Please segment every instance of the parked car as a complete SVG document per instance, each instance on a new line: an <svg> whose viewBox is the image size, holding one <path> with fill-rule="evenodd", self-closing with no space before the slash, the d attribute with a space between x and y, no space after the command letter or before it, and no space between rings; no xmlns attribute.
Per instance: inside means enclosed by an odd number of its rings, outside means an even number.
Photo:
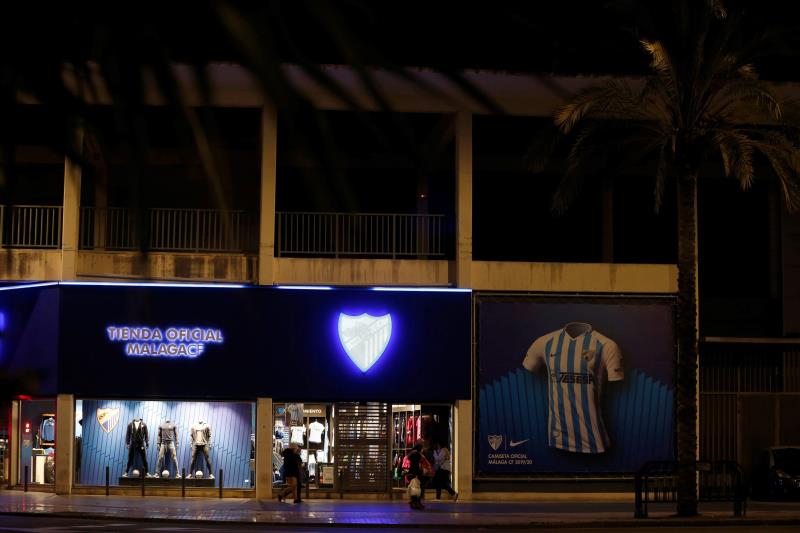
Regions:
<svg viewBox="0 0 800 533"><path fill-rule="evenodd" d="M754 467L752 483L754 497L769 498L800 498L800 446L777 446L760 451Z"/></svg>

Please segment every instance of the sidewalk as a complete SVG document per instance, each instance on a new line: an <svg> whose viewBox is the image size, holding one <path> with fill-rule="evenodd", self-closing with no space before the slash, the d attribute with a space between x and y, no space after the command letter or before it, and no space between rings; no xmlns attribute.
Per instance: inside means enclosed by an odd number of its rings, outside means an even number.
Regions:
<svg viewBox="0 0 800 533"><path fill-rule="evenodd" d="M68 518L101 518L170 521L199 520L207 522L226 523L234 522L280 526L293 525L317 526L380 527L500 528L511 527L612 527L669 525L673 526L732 525L800 525L800 502L751 502L746 518L732 518L731 505L707 505L701 507L701 516L689 519L677 519L671 506L651 506L650 519L633 520L633 505L627 503L556 502L514 503L429 501L424 511L412 511L405 502L310 500L298 505L249 499L235 499L97 496L57 496L53 494L0 490L0 514L38 514Z"/></svg>

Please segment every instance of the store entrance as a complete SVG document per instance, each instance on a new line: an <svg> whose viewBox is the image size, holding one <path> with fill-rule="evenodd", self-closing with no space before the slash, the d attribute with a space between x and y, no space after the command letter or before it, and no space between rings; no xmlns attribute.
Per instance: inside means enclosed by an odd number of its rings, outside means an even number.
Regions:
<svg viewBox="0 0 800 533"><path fill-rule="evenodd" d="M392 404L377 402L325 403L275 402L274 407L274 422L272 460L274 488L286 486L284 463L293 448L299 453L304 469L302 477L302 492L390 493L405 489L405 477L402 471L402 460L417 443L421 444L424 453L433 464L436 449L446 448L448 459L453 449L452 405ZM451 459L444 467L452 470Z"/></svg>
<svg viewBox="0 0 800 533"><path fill-rule="evenodd" d="M422 452L432 465L436 466L437 458L447 473L442 472L436 482L444 483L451 478L453 450L453 426L452 405L394 404L392 408L392 425L393 429L391 463L392 478L391 485L394 490L405 490L406 486L402 468L403 458L418 444L422 446ZM426 480L431 488L435 488L433 479Z"/></svg>

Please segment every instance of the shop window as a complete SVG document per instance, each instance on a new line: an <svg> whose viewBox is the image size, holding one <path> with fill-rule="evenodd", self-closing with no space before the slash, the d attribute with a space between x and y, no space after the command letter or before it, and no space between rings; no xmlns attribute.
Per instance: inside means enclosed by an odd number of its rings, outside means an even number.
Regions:
<svg viewBox="0 0 800 533"><path fill-rule="evenodd" d="M75 464L75 484L104 485L107 466L110 485L137 485L141 483L166 487L216 487L220 469L223 473L224 486L231 488L252 488L255 484L255 404L246 402L145 401L84 399L76 401Z"/></svg>
<svg viewBox="0 0 800 533"><path fill-rule="evenodd" d="M275 403L274 409L273 462L273 486L286 486L285 459L288 453L299 453L304 467L301 486L306 484L315 490L322 489L331 489L335 488L334 455L333 447L334 443L332 427L334 414L332 404L306 403ZM298 451L294 452L292 445L295 445Z"/></svg>
<svg viewBox="0 0 800 533"><path fill-rule="evenodd" d="M26 400L21 402L19 440L20 458L18 482L23 485L26 474L29 484L38 485L53 484L55 476L56 438L55 429L56 425L55 402L51 400Z"/></svg>

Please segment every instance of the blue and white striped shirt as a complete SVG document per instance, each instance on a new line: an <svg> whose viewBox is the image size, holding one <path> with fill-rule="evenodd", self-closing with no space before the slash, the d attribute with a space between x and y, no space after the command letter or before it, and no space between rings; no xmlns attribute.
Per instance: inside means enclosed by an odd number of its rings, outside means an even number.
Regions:
<svg viewBox="0 0 800 533"><path fill-rule="evenodd" d="M570 323L563 328L540 337L532 343L523 362L523 367L532 372L544 366L549 376L548 442L551 447L578 453L602 453L611 446L601 413L600 400L602 385L605 376L610 381L619 381L624 379L621 351L616 343L593 329L591 325L582 323Z"/></svg>

